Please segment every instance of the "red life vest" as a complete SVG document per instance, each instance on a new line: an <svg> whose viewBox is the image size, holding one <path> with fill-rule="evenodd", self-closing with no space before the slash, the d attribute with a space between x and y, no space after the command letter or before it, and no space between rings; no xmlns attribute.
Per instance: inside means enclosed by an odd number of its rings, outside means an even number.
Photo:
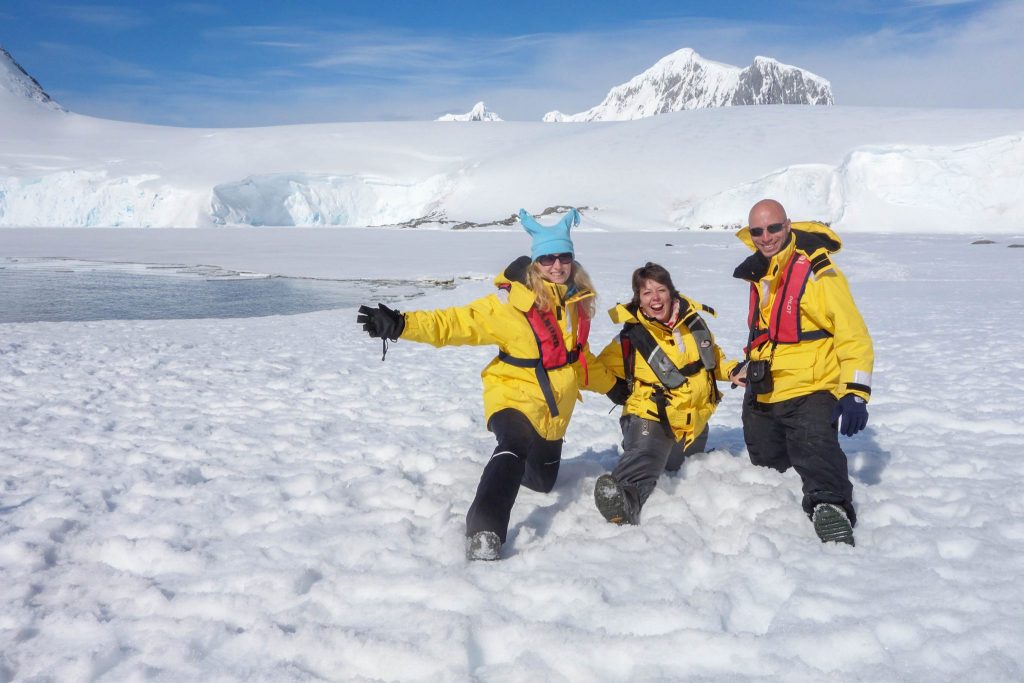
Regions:
<svg viewBox="0 0 1024 683"><path fill-rule="evenodd" d="M534 306L524 314L535 336L540 354L539 358L520 358L511 356L503 351L499 351L498 358L504 362L520 367L531 367L535 369L539 384L550 412L554 416L559 415L547 371L570 365L578 360L583 364L585 382L589 381L585 355L583 351L589 337L590 320L582 306L577 303L576 310L577 316L576 345L570 350L566 349L561 329L556 318L554 311L541 311Z"/></svg>
<svg viewBox="0 0 1024 683"><path fill-rule="evenodd" d="M744 352L749 355L750 350L770 341L774 344L788 344L831 336L826 330L801 331L800 318L800 303L813 269L812 262L807 256L799 252L794 252L784 270L769 317L769 326L767 330L756 326L759 321L759 293L757 283L751 283L748 323L751 333L751 340Z"/></svg>

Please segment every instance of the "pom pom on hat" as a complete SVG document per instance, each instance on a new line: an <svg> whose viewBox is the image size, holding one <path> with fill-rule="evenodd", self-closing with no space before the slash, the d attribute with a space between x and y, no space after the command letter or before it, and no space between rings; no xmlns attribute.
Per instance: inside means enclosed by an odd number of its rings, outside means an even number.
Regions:
<svg viewBox="0 0 1024 683"><path fill-rule="evenodd" d="M520 209L518 216L523 227L532 238L531 258L535 260L542 255L565 253L574 253L573 244L569 235L571 228L577 226L580 222L581 218L577 209L573 208L554 225L546 226L539 223L523 209Z"/></svg>

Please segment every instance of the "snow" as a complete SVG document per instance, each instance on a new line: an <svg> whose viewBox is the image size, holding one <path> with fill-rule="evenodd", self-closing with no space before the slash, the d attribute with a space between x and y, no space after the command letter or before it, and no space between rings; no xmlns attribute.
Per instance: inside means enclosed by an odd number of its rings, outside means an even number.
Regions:
<svg viewBox="0 0 1024 683"><path fill-rule="evenodd" d="M354 309L251 319L3 324L0 332L0 680L517 681L555 680L848 681L1022 680L1024 537L1020 341L1024 332L1020 279L1023 238L994 237L985 245L961 235L842 234L846 245L838 257L876 342L875 388L867 432L842 442L850 460L859 518L856 548L819 543L800 507L800 479L749 465L739 425L740 394L730 390L712 421L709 453L688 461L679 475L662 477L638 528L605 524L592 502L593 481L615 464L620 434L606 398L588 394L570 424L558 485L550 495L521 492L502 562L470 565L463 559L463 519L494 440L483 425L478 373L495 349L394 343L382 364L379 345L358 330ZM23 256L68 255L111 261L207 263L254 272L323 277L454 277L454 290L430 289L410 307L457 306L492 290L488 277L529 246L522 232L268 229L251 230L0 230L0 253ZM744 342L745 287L729 274L748 251L724 232L582 232L576 234L577 251L593 275L605 308L627 297L630 269L651 258L670 267L681 290L720 311L711 328L732 356ZM591 332L597 345L616 332L603 317Z"/></svg>
<svg viewBox="0 0 1024 683"><path fill-rule="evenodd" d="M0 46L0 95L7 93L19 99L26 100L52 111L65 112L64 108L52 100L35 79L28 74L21 65L17 63L6 49Z"/></svg>
<svg viewBox="0 0 1024 683"><path fill-rule="evenodd" d="M540 123L505 122L495 127L436 122L326 124L239 129L186 129L122 123L51 111L32 102L0 98L0 227L206 227L218 225L283 225L344 228L372 225L418 225L423 229L494 223L515 214L522 205L534 212L565 204L580 205L594 230L647 230L735 226L766 189L784 199L796 218L824 219L844 231L889 231L1014 233L1024 224L1024 164L1020 164L1024 115L1020 110L933 110L782 106L737 107L679 112L636 121L553 126ZM961 196L954 221L945 219L945 210Z"/></svg>

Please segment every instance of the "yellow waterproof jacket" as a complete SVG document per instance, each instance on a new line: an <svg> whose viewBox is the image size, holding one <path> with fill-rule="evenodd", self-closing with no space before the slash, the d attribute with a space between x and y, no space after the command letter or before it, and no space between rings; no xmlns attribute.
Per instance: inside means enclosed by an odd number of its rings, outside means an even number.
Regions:
<svg viewBox="0 0 1024 683"><path fill-rule="evenodd" d="M717 406L712 376L702 368L688 377L686 383L673 390L666 389L666 413L675 438L687 445L702 432ZM680 310L677 322L671 328L638 312L634 312L621 303L608 312L614 323L622 325L628 323L641 324L678 369L700 360L698 345L689 329L683 322L687 305L701 311L700 306L682 296L679 300ZM634 352L635 360L633 390L623 408L624 413L659 421L658 407L654 399L655 388L661 386L659 379L640 353ZM585 388L603 393L610 390L615 377L624 379L626 375L620 338L618 334L597 356L602 369L597 372L591 371L591 380ZM726 381L738 362L728 360L718 345L712 341L716 362L713 373L715 379ZM608 380L603 371L607 371L612 377Z"/></svg>
<svg viewBox="0 0 1024 683"><path fill-rule="evenodd" d="M537 340L525 314L534 304L536 296L527 286L500 275L493 280L499 291L462 306L443 309L405 313L405 324L401 339L428 343L438 347L449 345L497 345L500 351L517 358L540 358ZM484 408L486 421L498 410L512 408L525 415L542 438L556 441L564 436L576 402L580 397L577 370L580 362L547 371L558 412L557 417L551 414L533 368L514 366L495 357L482 371ZM578 325L577 303L594 296L590 291L576 292L568 296L566 285L546 283L553 291L553 301L560 302L555 312L566 348L575 348ZM584 348L588 361L597 362L588 349Z"/></svg>
<svg viewBox="0 0 1024 683"><path fill-rule="evenodd" d="M766 330L785 270L794 254L807 256L813 266L799 304L800 333L812 336L817 332L822 338L803 340L793 343L779 343L774 349L770 340L749 351L751 360L770 359L774 390L757 396L759 402L773 403L819 391L828 391L839 397L852 392L865 400L869 399L873 364L873 347L867 328L852 298L847 280L828 256L841 249L841 240L828 226L817 222L793 222L790 240L781 251L769 259L758 252L749 234L749 226L737 232L737 237L755 252L736 269L734 276L756 285L759 299L756 326Z"/></svg>

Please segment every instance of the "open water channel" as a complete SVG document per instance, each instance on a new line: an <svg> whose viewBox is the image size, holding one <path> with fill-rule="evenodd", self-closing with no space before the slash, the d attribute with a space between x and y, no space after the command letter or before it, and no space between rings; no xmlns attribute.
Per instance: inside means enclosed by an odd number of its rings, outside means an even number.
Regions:
<svg viewBox="0 0 1024 683"><path fill-rule="evenodd" d="M420 295L428 284L410 281L328 280L271 276L227 270L211 266L164 265L86 261L52 258L9 258L0 258L0 323L115 320L137 320L252 317L296 314L355 306L368 301L397 301Z"/></svg>

